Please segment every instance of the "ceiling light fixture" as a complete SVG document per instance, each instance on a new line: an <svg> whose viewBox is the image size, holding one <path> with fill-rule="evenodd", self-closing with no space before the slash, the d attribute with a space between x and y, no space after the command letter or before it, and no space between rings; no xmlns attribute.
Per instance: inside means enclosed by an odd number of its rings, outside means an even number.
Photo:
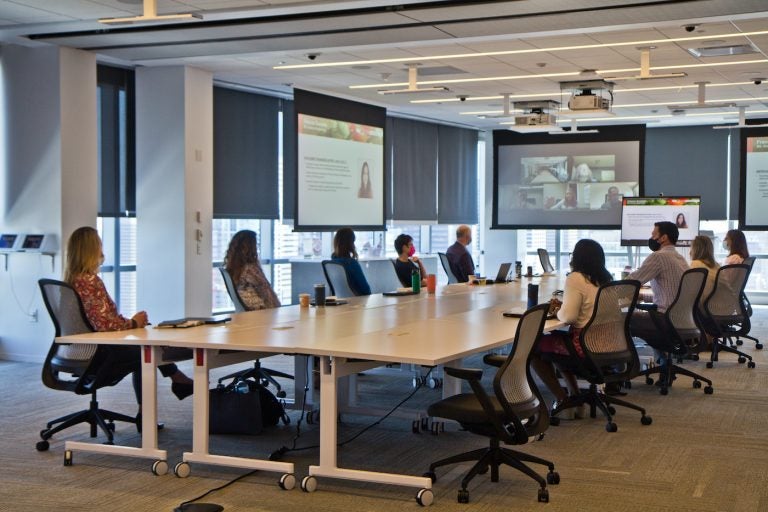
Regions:
<svg viewBox="0 0 768 512"><path fill-rule="evenodd" d="M101 18L98 20L100 23L113 25L138 23L147 22L155 22L176 21L202 19L202 15L195 13L189 13L157 15L157 0L143 0L143 14L138 16L115 18Z"/></svg>
<svg viewBox="0 0 768 512"><path fill-rule="evenodd" d="M581 50L633 46L645 46L661 44L718 39L733 37L747 37L768 34L768 30L730 34L722 34L653 40L595 44L542 48L533 48L514 50L428 56L419 56L420 61L461 59L468 58L489 57L575 50ZM362 64L379 64L398 63L412 61L413 57L406 58L391 58L330 62L306 64L298 64L274 66L273 69L303 69L308 68L352 66Z"/></svg>

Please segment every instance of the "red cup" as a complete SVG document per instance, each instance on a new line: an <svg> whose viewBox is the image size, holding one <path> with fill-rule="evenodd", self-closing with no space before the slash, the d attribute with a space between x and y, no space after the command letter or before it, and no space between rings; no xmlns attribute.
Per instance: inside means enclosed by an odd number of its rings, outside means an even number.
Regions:
<svg viewBox="0 0 768 512"><path fill-rule="evenodd" d="M436 275L434 274L428 274L427 277L427 289L429 294L434 294L436 291Z"/></svg>

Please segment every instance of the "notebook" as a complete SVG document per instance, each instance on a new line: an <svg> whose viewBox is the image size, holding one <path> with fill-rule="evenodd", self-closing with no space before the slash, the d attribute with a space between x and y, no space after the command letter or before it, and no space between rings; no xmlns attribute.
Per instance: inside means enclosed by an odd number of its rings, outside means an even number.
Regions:
<svg viewBox="0 0 768 512"><path fill-rule="evenodd" d="M227 316L221 316L217 317L190 317L173 320L167 320L159 323L155 328L187 328L207 324L220 324L231 320L231 317Z"/></svg>

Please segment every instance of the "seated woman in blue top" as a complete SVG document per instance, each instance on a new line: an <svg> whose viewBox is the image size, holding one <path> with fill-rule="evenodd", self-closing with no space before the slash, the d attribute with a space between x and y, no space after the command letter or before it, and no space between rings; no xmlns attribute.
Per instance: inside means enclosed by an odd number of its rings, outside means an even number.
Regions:
<svg viewBox="0 0 768 512"><path fill-rule="evenodd" d="M335 235L333 243L334 249L331 260L342 265L346 272L348 283L352 291L357 295L370 295L371 291L370 287L364 274L362 268L357 260L358 256L355 246L355 236L354 231L350 228L346 227L338 230Z"/></svg>

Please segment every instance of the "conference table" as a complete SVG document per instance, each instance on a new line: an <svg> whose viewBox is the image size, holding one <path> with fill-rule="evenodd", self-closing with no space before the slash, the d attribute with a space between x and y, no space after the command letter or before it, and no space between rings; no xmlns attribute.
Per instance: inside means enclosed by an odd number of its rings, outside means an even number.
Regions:
<svg viewBox="0 0 768 512"><path fill-rule="evenodd" d="M286 354L312 356L320 358L320 445L319 464L309 466L309 474L301 480L301 489L310 492L316 489L318 477L322 477L391 484L418 488L417 501L425 506L432 502L431 481L428 477L340 468L337 461L339 396L340 380L368 368L394 363L434 366L459 366L464 357L502 347L513 341L518 319L502 316L505 310L525 311L529 283L538 284L540 302L548 301L551 294L564 286L564 276L550 275L485 286L457 284L440 287L435 294L422 293L395 297L376 295L348 298L348 305L304 308L296 306L234 314L230 323L181 329L136 329L124 331L90 333L58 338L61 343L92 343L142 346L142 435L140 447L112 446L70 441L65 442L65 464L75 450L154 459L153 472L162 474L168 471L166 451L158 448L157 430L156 373L163 346L193 349L194 382L192 452L183 452L182 461L174 466L175 475L182 477L189 475L189 462L280 472L280 486L288 490L296 484L292 462L210 454L208 444L209 372L212 368L255 358L253 354ZM446 397L461 392L461 381L446 376L442 391ZM550 319L544 329L556 328L561 323Z"/></svg>

